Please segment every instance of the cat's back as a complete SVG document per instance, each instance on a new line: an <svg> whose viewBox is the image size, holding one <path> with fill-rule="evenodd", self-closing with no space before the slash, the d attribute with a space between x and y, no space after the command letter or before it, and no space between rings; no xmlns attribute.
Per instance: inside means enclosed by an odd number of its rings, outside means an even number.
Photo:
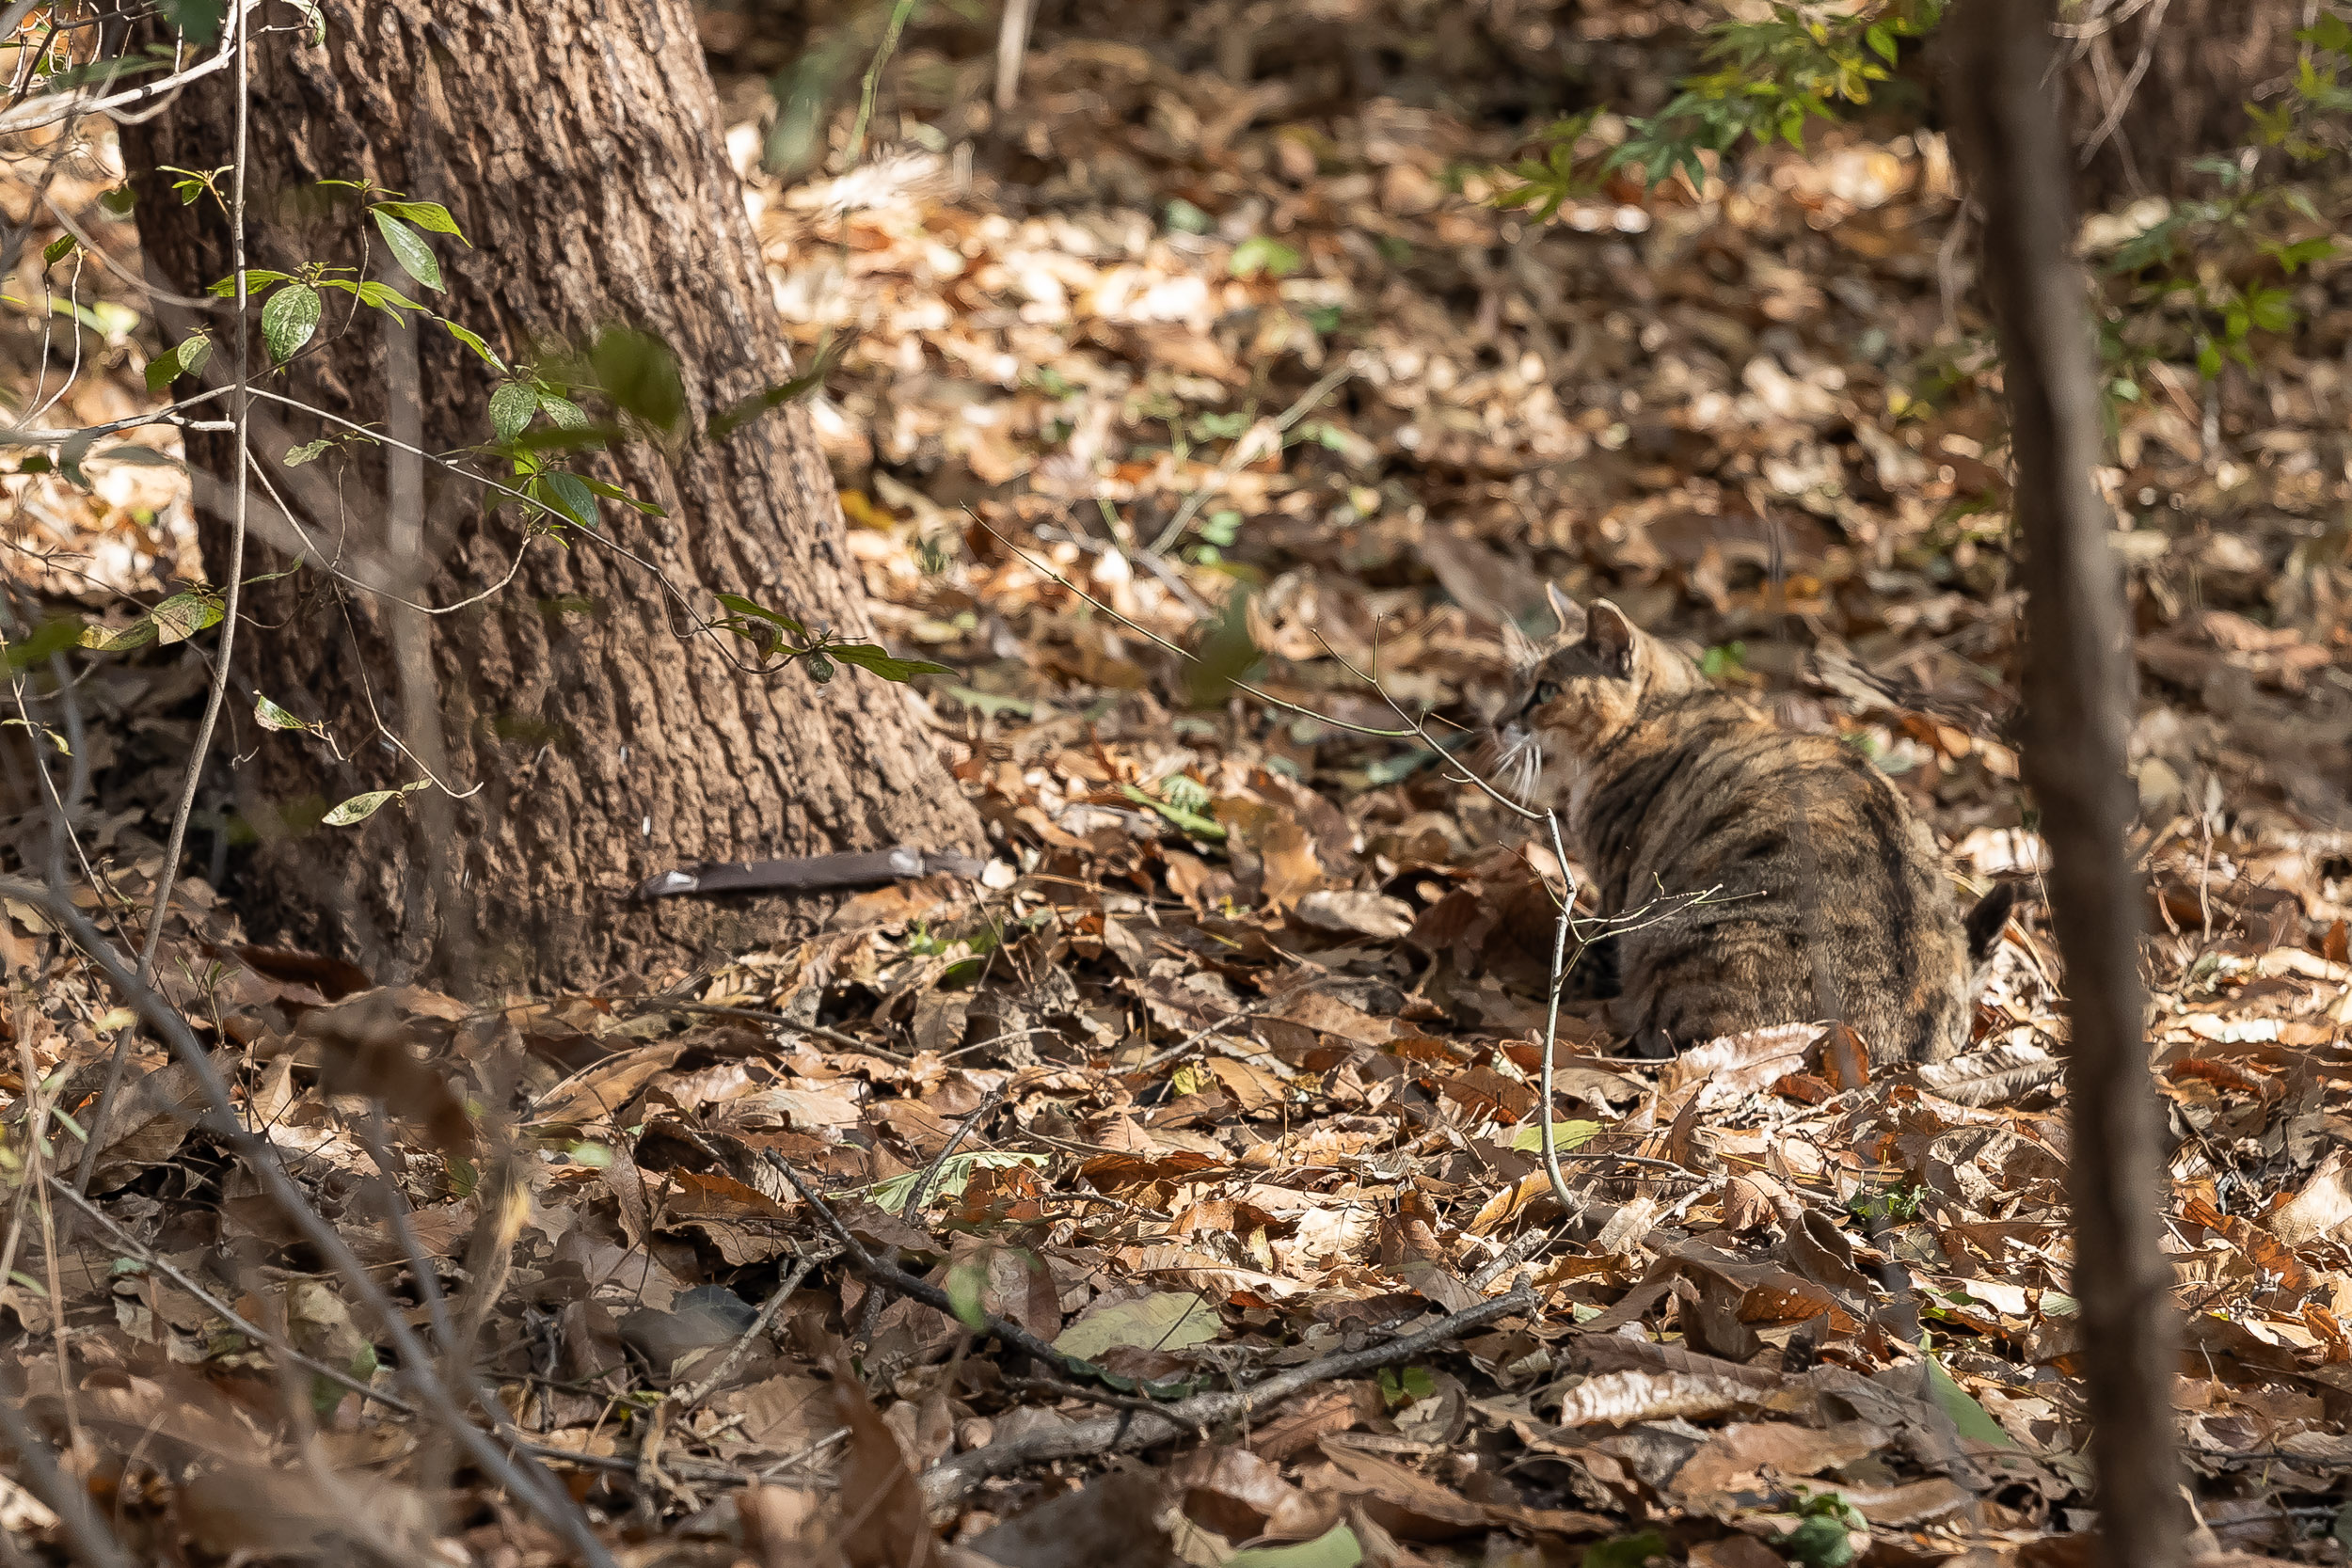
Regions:
<svg viewBox="0 0 2352 1568"><path fill-rule="evenodd" d="M1620 917L1624 1002L1643 1027L1679 1045L1764 1023L1836 1019L1854 1025L1879 1059L1938 1059L1964 1045L1966 940L1933 837L1889 779L1863 754L1832 736L1785 730L1731 695L1700 687L1658 699L1607 753L1594 757L1575 823L1604 911Z"/></svg>

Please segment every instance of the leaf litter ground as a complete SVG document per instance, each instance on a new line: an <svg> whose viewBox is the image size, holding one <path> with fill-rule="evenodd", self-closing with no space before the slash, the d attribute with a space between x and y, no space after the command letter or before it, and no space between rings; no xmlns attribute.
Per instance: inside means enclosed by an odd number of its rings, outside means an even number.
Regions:
<svg viewBox="0 0 2352 1568"><path fill-rule="evenodd" d="M2038 906L2011 925L1966 1058L1867 1080L1824 1029L1763 1030L1660 1065L1624 1061L1594 1009L1570 1010L1552 1106L1578 1203L1562 1214L1533 1154L1554 861L1426 746L1343 729L1397 721L1356 671L1466 735L1502 692L1497 626L1557 582L1705 649L1709 673L1867 752L1937 824L1972 882L2040 868L2007 729L2017 655L1997 422L1946 154L1934 138L1831 130L1689 188L1610 189L1537 231L1478 206L1476 166L1512 149L1476 112L1324 91L1312 21L1254 25L1284 69L1249 84L1178 70L1103 19L1034 39L1014 113L979 124L992 39L946 22L914 27L885 82L878 151L851 175L782 184L755 172L765 119L731 131L788 326L812 354L852 334L814 404L885 641L959 671L924 692L943 750L990 828L990 870L859 893L812 940L702 973L484 1012L315 958L251 946L200 880L183 882L168 972L262 1128L416 1322L470 1338L513 1442L542 1455L628 1560L1117 1562L2074 1562L2091 1526L2068 1267L2060 975ZM2350 270L2323 262L2259 379L2156 366L2106 473L2137 617L2152 1057L2173 1138L2166 1221L2188 1348L2178 1402L2209 1547L2243 1560L2332 1560L2352 1394L2348 789L2352 709L2342 438ZM237 1166L185 1132L185 1071L151 1053L94 1165L104 1226L30 1178L67 1162L127 1012L27 904L6 905L17 1186L5 1286L29 1410L62 1436L134 1550L301 1556L365 1535L453 1561L552 1561L559 1544L407 1416L321 1376L393 1390L371 1332ZM101 665L84 693L114 810L94 837L113 915L144 907L196 663L151 655ZM23 477L11 528L65 594L170 562L176 499L147 467L86 493ZM127 339L73 412L119 418L144 395ZM1296 1372L1295 1393L1208 1421L1167 1415ZM1303 1380L1441 1322L1464 1325L1395 1364ZM1645 35L1642 12L1586 8L1597 52ZM0 1504L11 1530L50 1523L12 1481ZM723 71L743 41L712 20L728 103L760 98ZM1240 700L1240 676L1330 722ZM282 1386L264 1339L310 1358Z"/></svg>

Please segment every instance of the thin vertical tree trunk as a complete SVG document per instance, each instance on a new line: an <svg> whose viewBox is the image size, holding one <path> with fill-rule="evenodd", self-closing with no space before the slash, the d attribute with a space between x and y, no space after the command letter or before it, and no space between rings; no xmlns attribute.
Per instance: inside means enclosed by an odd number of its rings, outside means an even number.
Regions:
<svg viewBox="0 0 2352 1568"><path fill-rule="evenodd" d="M301 573L251 586L236 689L249 717L254 691L329 728L342 750L242 721L228 743L240 811L262 840L239 890L249 922L372 959L381 977L471 978L480 989L584 984L782 935L808 911L777 901L630 903L637 882L674 864L882 847L970 847L977 829L900 688L848 669L820 686L799 666L763 677L730 662L742 644L690 630L725 591L854 638L871 635L830 478L802 410L771 412L722 441L696 434L672 452L637 440L579 466L667 513L651 519L606 500L596 528L645 565L585 538L524 540L524 507L485 517L480 486L358 444L290 470L284 446L339 433L336 425L279 405L256 454L261 474L301 517L314 546ZM513 365L617 322L660 337L678 356L688 429L793 372L686 0L323 0L324 44L283 0L269 0L253 74L251 187L263 215L252 264L294 273L305 263L360 264L485 338ZM439 324L398 327L328 305L316 350L262 386L443 454L490 439L491 371ZM355 204L321 191L326 180L362 180L448 207L471 245L433 235L448 291L436 294L387 268L385 245ZM142 173L137 213L151 267L181 289L199 289L227 273L225 226L211 201L182 205L163 173ZM210 169L226 160L227 88L216 76L125 136L131 167ZM426 790L353 828L310 827L323 805L417 780L429 768L463 799ZM468 609L430 616L333 578L323 564L430 607L453 606L498 582L520 551L521 568L506 587ZM218 481L233 471L223 436L191 436L191 466ZM199 535L215 571L225 528L204 512ZM290 565L283 549L248 558L248 573Z"/></svg>
<svg viewBox="0 0 2352 1568"><path fill-rule="evenodd" d="M2117 562L2107 543L2111 514L2093 479L2103 442L2082 278L2073 260L2069 169L2053 71L2053 0L1971 0L1956 13L1951 60L1965 170L1984 214L1984 277L1997 326L2011 427L2014 512L2024 545L2028 646L2024 768L2052 855L2050 907L2066 973L2075 1266L2104 1562L2122 1568L2170 1568L2185 1558L2172 1395L2177 1367L2169 1265L2158 1246L2159 1130L2145 1046L2137 917L2145 898L2123 852L2134 799L2125 766L2132 708L2125 608Z"/></svg>

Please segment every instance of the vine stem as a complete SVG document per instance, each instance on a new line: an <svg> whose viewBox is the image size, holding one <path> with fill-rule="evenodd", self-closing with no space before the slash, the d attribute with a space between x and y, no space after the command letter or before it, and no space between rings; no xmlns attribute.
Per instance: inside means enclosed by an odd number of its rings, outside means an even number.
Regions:
<svg viewBox="0 0 2352 1568"><path fill-rule="evenodd" d="M231 528L220 644L215 661L214 678L192 752L171 829L137 975L142 984L151 984L181 851L230 678L238 614L250 489L246 442L250 417L247 259L246 223L250 52L249 8L241 3L236 19L233 168L231 179L230 227L236 369L231 403L235 461L232 482Z"/></svg>
<svg viewBox="0 0 2352 1568"><path fill-rule="evenodd" d="M880 79L888 61L895 52L904 28L916 6L918 0L898 0L889 18L883 37L864 78L859 110L848 143L845 173L854 169L861 160L865 138L873 114Z"/></svg>
<svg viewBox="0 0 2352 1568"><path fill-rule="evenodd" d="M246 173L248 160L251 8L259 0L240 0L235 8L233 167L230 214L236 368L231 399L234 459L230 535L220 642L215 657L213 677L173 817L135 977L141 986L151 985L186 833L229 683L238 619L250 486L247 443L250 410ZM76 1194L87 1191L119 1094L132 1030L119 1035L75 1176Z"/></svg>

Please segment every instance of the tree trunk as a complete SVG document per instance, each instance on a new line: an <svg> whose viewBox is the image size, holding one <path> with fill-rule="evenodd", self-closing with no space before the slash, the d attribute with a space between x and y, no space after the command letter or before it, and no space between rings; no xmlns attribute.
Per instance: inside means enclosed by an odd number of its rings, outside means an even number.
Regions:
<svg viewBox="0 0 2352 1568"><path fill-rule="evenodd" d="M793 373L686 1L323 0L325 43L311 45L293 8L272 0L256 28L248 171L253 267L360 264L485 339L511 365L618 322L658 336L676 353L690 437L668 452L639 439L573 466L665 509L659 518L604 500L596 531L645 563L582 535L526 539L527 507L485 515L481 485L384 447L358 442L290 468L285 449L342 428L296 408L257 403L252 576L290 565L274 490L310 533L304 570L247 588L227 758L240 813L262 841L238 889L250 926L358 957L381 978L420 977L479 991L587 984L784 936L816 911L778 900L630 902L639 880L676 864L885 847L971 847L977 827L901 689L849 668L820 686L798 663L774 675L745 672L746 644L692 629L725 591L855 639L870 634L833 484L800 408L769 413L721 441L700 435L710 416ZM371 309L347 322L333 293L314 348L264 386L433 453L489 441L493 372L438 324L394 327ZM229 162L234 101L224 71L125 136L150 268L185 293L229 273L226 222L212 200L183 206L159 166L208 169ZM322 196L323 179L364 180L449 208L471 246L434 234L446 293L386 269L386 246L356 204ZM191 435L204 559L216 578L227 561L229 437ZM354 827L310 827L324 805L418 780L428 768L453 792L418 791ZM315 738L255 728L253 693L326 725L344 761ZM370 587L440 610L496 586L520 553L515 578L469 607L428 615Z"/></svg>
<svg viewBox="0 0 2352 1568"><path fill-rule="evenodd" d="M2213 179L2192 167L2197 158L2225 154L2254 141L2254 130L2242 105L2265 87L2291 80L2298 49L2293 33L2306 20L2304 0L2098 0L2066 14L2072 35L2058 45L2070 87L2069 132L2082 163L2075 188L2087 204L2104 206L2147 195L2176 196L2210 193Z"/></svg>
<svg viewBox="0 0 2352 1568"><path fill-rule="evenodd" d="M1996 325L2012 440L2012 508L2024 548L2027 644L2024 769L2051 853L2050 914L2064 965L2068 1022L2069 1189L2076 1241L2074 1266L2098 1507L2100 1568L2175 1568L2187 1555L2172 1392L2179 1365L2171 1266L2160 1244L2161 1127L2146 1037L2138 918L2148 895L2125 850L2136 799L2125 763L2132 716L2130 630L2119 562L2108 542L2114 516L2094 478L2105 446L2084 280L2071 254L2076 227L2069 207L2062 121L2048 87L2055 0L1972 0L1956 11L1952 59L1960 166L1984 214L1984 287Z"/></svg>

